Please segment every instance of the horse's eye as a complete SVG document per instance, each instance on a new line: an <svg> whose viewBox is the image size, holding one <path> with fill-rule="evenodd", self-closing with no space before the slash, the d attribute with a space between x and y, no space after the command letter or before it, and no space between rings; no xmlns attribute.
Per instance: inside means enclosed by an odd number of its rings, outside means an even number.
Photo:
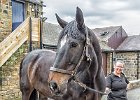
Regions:
<svg viewBox="0 0 140 100"><path fill-rule="evenodd" d="M77 47L78 44L74 42L71 42L70 47Z"/></svg>

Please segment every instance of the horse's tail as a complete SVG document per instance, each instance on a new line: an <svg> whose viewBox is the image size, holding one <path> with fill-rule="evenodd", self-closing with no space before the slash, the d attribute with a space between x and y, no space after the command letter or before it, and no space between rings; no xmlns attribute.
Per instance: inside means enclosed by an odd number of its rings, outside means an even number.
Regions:
<svg viewBox="0 0 140 100"><path fill-rule="evenodd" d="M38 100L38 94L35 88L33 91L34 92L32 92L29 100Z"/></svg>

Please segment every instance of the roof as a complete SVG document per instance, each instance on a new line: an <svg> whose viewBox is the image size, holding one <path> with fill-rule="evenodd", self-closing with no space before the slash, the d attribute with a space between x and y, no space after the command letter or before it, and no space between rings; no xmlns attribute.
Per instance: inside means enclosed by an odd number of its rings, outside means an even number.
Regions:
<svg viewBox="0 0 140 100"><path fill-rule="evenodd" d="M92 30L101 40L106 41L120 28L123 26L110 26L110 27L96 28Z"/></svg>
<svg viewBox="0 0 140 100"><path fill-rule="evenodd" d="M133 36L128 36L123 42L116 50L119 51L140 51L140 35L135 35Z"/></svg>
<svg viewBox="0 0 140 100"><path fill-rule="evenodd" d="M61 32L62 28L58 25L53 24L45 22L43 26L43 29L42 38L43 36L42 40L43 44L52 45L57 45L59 34Z"/></svg>
<svg viewBox="0 0 140 100"><path fill-rule="evenodd" d="M59 25L49 23L45 22L47 23L44 23L43 28L43 34L42 35L43 39L42 37L43 43L44 44L47 46L50 46L48 45L53 46L57 45L59 34L60 33L62 29ZM103 51L104 50L108 51L112 50L111 47L108 46L105 42L98 38L100 45Z"/></svg>

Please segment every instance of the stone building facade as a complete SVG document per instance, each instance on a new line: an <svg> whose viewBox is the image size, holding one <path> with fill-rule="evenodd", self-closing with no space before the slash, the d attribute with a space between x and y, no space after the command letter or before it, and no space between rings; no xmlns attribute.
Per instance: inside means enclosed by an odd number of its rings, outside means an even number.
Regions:
<svg viewBox="0 0 140 100"><path fill-rule="evenodd" d="M0 100L21 100L21 93L19 89L19 71L20 63L23 58L27 53L28 49L28 45L27 45L28 43L27 42L25 43L14 53L2 67L0 67L1 69L1 76L2 74L1 78L2 82L0 85L1 89L0 90Z"/></svg>
<svg viewBox="0 0 140 100"><path fill-rule="evenodd" d="M0 67L0 100L21 100L21 93L19 89L19 65L22 59L28 51L28 42L25 42L8 60L4 65ZM12 2L22 3L24 6L24 18L23 22L27 17L31 16L32 17L42 17L43 12L42 11L44 5L43 4L42 0L0 0L0 42L2 42L11 32L12 34L12 23L13 25L12 19L13 15L12 8ZM1 57L0 59L2 59Z"/></svg>
<svg viewBox="0 0 140 100"><path fill-rule="evenodd" d="M116 60L122 60L124 62L125 68L123 71L126 76L127 77L129 81L136 80L140 79L140 66L139 68L140 64L140 52L136 51L137 52L130 51L132 52L108 52L107 54L107 58L106 62L107 60L106 64L107 62L107 66L106 70L107 69L105 73L106 73L106 75L110 74L113 70L113 66L114 66Z"/></svg>
<svg viewBox="0 0 140 100"><path fill-rule="evenodd" d="M140 52L117 52L116 55L116 59L120 59L123 60L123 61L125 65L124 74L125 72L125 74L129 80L135 80L140 79L140 66L139 68L140 62Z"/></svg>
<svg viewBox="0 0 140 100"><path fill-rule="evenodd" d="M125 69L126 74L130 80L136 80L140 79L140 43L139 45L140 41L140 35L132 35L134 36L130 36L126 38L116 50L116 58L120 58L121 59L125 62L126 70Z"/></svg>
<svg viewBox="0 0 140 100"><path fill-rule="evenodd" d="M131 80L135 80L140 79L140 62L139 60L140 58L138 50L140 51L140 44L139 46L140 40L140 36L127 36L126 33L122 27L123 26L113 26L115 27L98 28L93 30L94 32L97 36L99 40L100 45L102 49L103 62L103 66L105 74L106 75L107 75L113 71L113 67L116 60L123 60L125 64L125 67L124 72L130 81ZM44 30L45 30L43 34L43 43L47 49L51 48L52 46L56 46L57 42L57 37L62 29L60 28L58 27L60 26L49 24L51 23L46 23L46 25L44 25ZM112 47L109 46L107 42L112 42L114 38L110 40L109 38L111 38L117 33L118 35L116 36L122 36L120 35L124 34L121 38L120 40L122 41L123 40L116 49ZM101 36L99 36L100 34L98 33L103 33L105 32L110 32L105 35ZM119 41L119 38L116 38L116 41ZM51 38L55 38L56 40L55 42L54 39ZM108 41L103 41L106 40ZM121 33L122 32L124 33Z"/></svg>
<svg viewBox="0 0 140 100"><path fill-rule="evenodd" d="M107 74L111 73L111 72L113 68L113 64L114 64L116 60L122 60L124 62L125 66L124 72L129 80L131 81L134 80L139 80L140 78L140 43L139 45L140 41L140 35L135 35L133 36L128 36L121 44L118 48L112 51L108 51L107 62Z"/></svg>
<svg viewBox="0 0 140 100"><path fill-rule="evenodd" d="M0 0L0 42L11 33L12 29L12 9L11 11L12 7L10 4L10 0Z"/></svg>
<svg viewBox="0 0 140 100"><path fill-rule="evenodd" d="M42 9L43 11L43 5L44 7L42 0L34 0L36 1L32 0L0 0L0 42L4 40L4 38L6 38L12 31L12 13L13 15L12 10L12 1L19 2L24 4L24 14L25 18L23 19L25 19L30 16L35 17L41 17L43 14Z"/></svg>

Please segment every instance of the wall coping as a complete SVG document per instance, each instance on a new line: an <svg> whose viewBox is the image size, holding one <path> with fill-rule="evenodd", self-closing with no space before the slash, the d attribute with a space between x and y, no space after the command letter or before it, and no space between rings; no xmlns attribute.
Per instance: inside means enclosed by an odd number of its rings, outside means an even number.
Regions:
<svg viewBox="0 0 140 100"><path fill-rule="evenodd" d="M136 80L129 81L131 82L129 83L127 89L128 87L128 90L134 89L140 87L140 79Z"/></svg>

